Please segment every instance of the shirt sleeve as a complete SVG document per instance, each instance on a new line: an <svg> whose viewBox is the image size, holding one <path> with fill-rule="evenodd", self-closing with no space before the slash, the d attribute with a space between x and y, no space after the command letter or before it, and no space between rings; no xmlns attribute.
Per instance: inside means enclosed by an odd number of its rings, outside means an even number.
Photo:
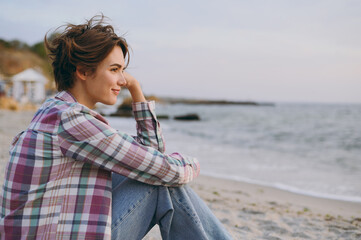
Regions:
<svg viewBox="0 0 361 240"><path fill-rule="evenodd" d="M93 164L103 168L142 182L154 185L175 186L187 183L198 176L200 168L197 159L176 153L168 155L150 146L146 146L138 142L128 134L118 132L92 114L90 111L78 105L61 113L61 117L58 134L60 148L63 154L67 157ZM144 139L153 139L153 137L143 137Z"/></svg>
<svg viewBox="0 0 361 240"><path fill-rule="evenodd" d="M138 136L134 137L137 141L143 145L152 147L163 153L165 150L165 144L160 125L156 117L155 110L154 112L155 106L155 101L150 102L140 102L132 104L133 111L137 125L137 135Z"/></svg>

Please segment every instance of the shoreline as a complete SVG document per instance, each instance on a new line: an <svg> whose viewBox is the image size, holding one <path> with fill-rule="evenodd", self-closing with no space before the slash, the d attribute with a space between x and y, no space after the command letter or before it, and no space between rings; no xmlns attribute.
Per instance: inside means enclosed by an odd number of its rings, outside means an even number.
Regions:
<svg viewBox="0 0 361 240"><path fill-rule="evenodd" d="M232 176L227 176L210 173L206 173L202 174L204 176L231 181L260 186L260 187L264 187L276 189L287 192L299 195L317 198L328 200L332 200L346 202L356 203L361 204L361 197L349 196L345 196L335 195L324 193L320 193L304 190L288 185L282 183L274 184L263 182L257 180L247 179L242 179L238 177Z"/></svg>
<svg viewBox="0 0 361 240"><path fill-rule="evenodd" d="M230 233L234 239L354 239L361 238L361 203L328 199L294 193L273 187L222 178L202 174L189 185L205 202ZM4 180L4 168L8 160L8 151L11 141L16 134L25 129L34 115L34 111L22 111L14 112L0 109L0 165L0 185ZM155 227L146 235L145 240L155 240L160 239L159 229Z"/></svg>
<svg viewBox="0 0 361 240"><path fill-rule="evenodd" d="M253 239L257 238L266 239L356 239L361 238L361 203L348 202L344 201L320 198L293 193L275 188L261 185L201 175L190 184L193 188L208 205L221 222L222 222L232 235L234 239Z"/></svg>
<svg viewBox="0 0 361 240"><path fill-rule="evenodd" d="M205 185L210 184L227 191L231 191L235 189L238 189L243 192L247 192L248 195L252 195L252 200L260 202L268 201L269 202L277 202L280 204L293 204L295 208L307 208L318 214L341 216L345 218L355 218L361 216L361 203L341 200L310 196L276 188L271 186L267 186L240 181L221 178L213 176L203 175L202 174L190 184L195 186L200 185Z"/></svg>

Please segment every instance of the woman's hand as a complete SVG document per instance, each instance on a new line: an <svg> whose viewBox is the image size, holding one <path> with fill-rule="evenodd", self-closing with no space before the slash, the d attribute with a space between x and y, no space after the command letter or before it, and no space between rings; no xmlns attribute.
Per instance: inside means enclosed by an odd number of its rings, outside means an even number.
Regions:
<svg viewBox="0 0 361 240"><path fill-rule="evenodd" d="M124 71L123 74L126 81L126 84L123 86L126 87L128 89L134 87L132 86L136 85L140 83L131 75L127 72Z"/></svg>
<svg viewBox="0 0 361 240"><path fill-rule="evenodd" d="M132 97L134 103L135 102L146 102L146 100L142 91L139 83L133 76L126 72L123 73L126 81L126 85L123 87L126 87L129 91Z"/></svg>

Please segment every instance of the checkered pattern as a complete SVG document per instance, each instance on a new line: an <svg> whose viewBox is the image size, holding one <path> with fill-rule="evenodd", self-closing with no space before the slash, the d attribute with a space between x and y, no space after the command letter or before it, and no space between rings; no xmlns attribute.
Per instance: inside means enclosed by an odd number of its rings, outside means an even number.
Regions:
<svg viewBox="0 0 361 240"><path fill-rule="evenodd" d="M107 120L97 113L78 103L69 93L64 91L59 93L53 98L46 101L38 111L27 129L15 137L10 149L10 159L6 168L5 179L0 204L1 209L0 230L1 239L111 239L111 207L112 195L111 172L115 172L128 177L148 184L170 186L176 186L187 183L199 174L199 164L196 159L183 156L177 153L169 155L164 154L164 143L159 125L154 112L154 102L132 104L137 124L137 136L135 137L119 132L109 126Z"/></svg>

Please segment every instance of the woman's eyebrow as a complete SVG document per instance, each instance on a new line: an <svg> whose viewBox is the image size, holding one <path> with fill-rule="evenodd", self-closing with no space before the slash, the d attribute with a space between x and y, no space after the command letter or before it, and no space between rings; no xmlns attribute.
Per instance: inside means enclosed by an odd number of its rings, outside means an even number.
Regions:
<svg viewBox="0 0 361 240"><path fill-rule="evenodd" d="M121 65L117 63L114 63L108 66L111 66L109 67L116 66L120 68L122 68L122 66Z"/></svg>

